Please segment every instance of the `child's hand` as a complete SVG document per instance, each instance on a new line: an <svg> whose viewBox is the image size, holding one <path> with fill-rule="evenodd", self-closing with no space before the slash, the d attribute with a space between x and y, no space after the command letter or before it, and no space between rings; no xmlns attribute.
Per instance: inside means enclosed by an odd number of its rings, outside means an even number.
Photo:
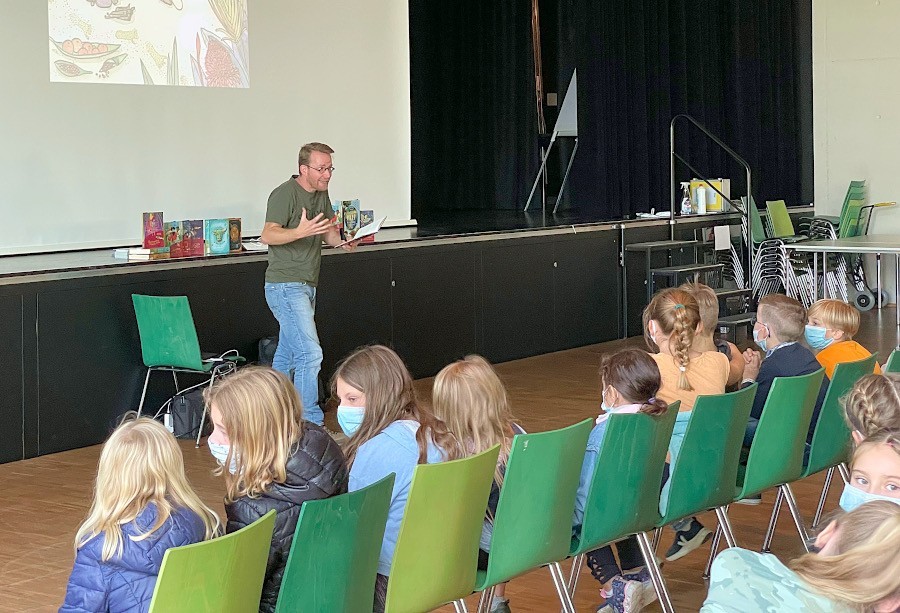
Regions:
<svg viewBox="0 0 900 613"><path fill-rule="evenodd" d="M747 349L743 355L745 363L744 376L744 380L749 379L756 380L759 372L762 359L759 353L751 349Z"/></svg>

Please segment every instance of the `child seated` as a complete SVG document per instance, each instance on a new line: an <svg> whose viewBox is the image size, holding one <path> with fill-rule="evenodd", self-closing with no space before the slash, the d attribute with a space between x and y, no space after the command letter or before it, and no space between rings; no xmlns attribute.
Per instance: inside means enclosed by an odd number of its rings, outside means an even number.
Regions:
<svg viewBox="0 0 900 613"><path fill-rule="evenodd" d="M900 505L900 433L883 430L868 437L855 448L850 465L851 475L850 481L845 484L839 503L843 510L851 511L862 504L876 500L885 500Z"/></svg>
<svg viewBox="0 0 900 613"><path fill-rule="evenodd" d="M400 357L387 346L374 345L355 350L340 363L332 378L332 391L339 398L338 421L345 434L350 437L344 448L350 468L349 491L357 491L393 473L395 477L384 537L378 564L374 610L383 613L390 569L413 476L416 465L460 458L455 439L443 423L418 402L410 373Z"/></svg>
<svg viewBox="0 0 900 613"><path fill-rule="evenodd" d="M608 415L644 413L655 415L665 413L668 403L656 397L661 386L661 377L655 361L644 351L637 349L626 349L605 357L600 368L602 410L589 437L577 492L573 522L575 530L579 530L582 524L587 495L596 467L596 463L606 430ZM637 611L654 600L656 596L636 538L632 536L615 544L621 566L617 563L610 546L589 552L586 560L593 576L602 584L601 595L606 601L606 606L599 610L619 613Z"/></svg>
<svg viewBox="0 0 900 613"><path fill-rule="evenodd" d="M128 415L107 440L101 452L92 503L87 517L78 529L74 541L76 556L63 605L59 610L63 613L83 613L89 611L148 611L165 550L213 538L218 532L220 523L217 515L199 499L186 478L182 453L173 435L155 420Z"/></svg>
<svg viewBox="0 0 900 613"><path fill-rule="evenodd" d="M841 399L847 421L855 444L861 443L865 438L883 430L900 431L900 375L888 373L883 375L866 375L859 380L845 397Z"/></svg>
<svg viewBox="0 0 900 613"><path fill-rule="evenodd" d="M708 596L701 609L701 613L761 613L771 611L813 611L827 613L860 611L893 612L900 606L900 505L882 501L867 503L831 521L817 537L816 546L820 553L805 554L784 566L775 556L736 548L728 549L718 554L712 567Z"/></svg>
<svg viewBox="0 0 900 613"><path fill-rule="evenodd" d="M808 309L805 336L808 345L817 352L816 359L826 371L826 377L832 378L835 367L838 363L856 361L870 356L871 352L852 339L858 331L860 324L860 313L854 306L840 300L824 299L816 302ZM881 373L880 367L876 364L874 373Z"/></svg>
<svg viewBox="0 0 900 613"><path fill-rule="evenodd" d="M460 458L481 453L499 444L501 448L488 502L479 551L479 570L486 570L493 531L493 525L513 436L525 432L513 419L506 388L489 362L479 355L470 355L443 368L434 379L432 405L435 416L445 422L450 432L456 437ZM505 583L496 585L493 600L489 609L491 613L510 613L509 601L505 597Z"/></svg>
<svg viewBox="0 0 900 613"><path fill-rule="evenodd" d="M744 442L745 446L749 447L755 434L757 425L773 382L775 378L810 374L822 368L810 351L798 342L803 335L806 318L806 311L802 304L793 298L780 294L769 294L760 299L757 311L757 320L753 328L753 340L765 353L764 360L754 349L747 349L744 354L746 364L742 388L756 381L758 385ZM811 441L829 382L825 377L820 388L806 440Z"/></svg>
<svg viewBox="0 0 900 613"><path fill-rule="evenodd" d="M697 282L681 284L681 289L691 294L698 303L702 325L695 334L694 347L699 351L717 351L724 354L728 358L730 365L727 387L732 388L742 381L745 364L744 357L734 344L726 340L718 338L716 333L719 317L719 301L715 292L711 287Z"/></svg>

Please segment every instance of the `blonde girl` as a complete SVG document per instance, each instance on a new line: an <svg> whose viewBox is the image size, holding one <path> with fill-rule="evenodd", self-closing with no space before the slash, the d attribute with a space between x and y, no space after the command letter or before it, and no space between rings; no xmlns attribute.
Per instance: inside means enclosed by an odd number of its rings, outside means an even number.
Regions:
<svg viewBox="0 0 900 613"><path fill-rule="evenodd" d="M411 375L400 357L387 346L374 345L361 348L348 355L337 368L332 379L332 391L339 398L338 421L349 439L344 448L350 467L350 491L358 490L394 473L395 478L376 580L375 611L383 611L389 573L415 465L462 458L456 439L443 423L417 401Z"/></svg>
<svg viewBox="0 0 900 613"><path fill-rule="evenodd" d="M854 441L857 445L865 438L882 430L893 430L900 431L900 374L889 374L879 375L873 374L862 377L842 400L847 422L851 430Z"/></svg>
<svg viewBox="0 0 900 613"><path fill-rule="evenodd" d="M433 384L432 404L435 415L444 422L455 436L459 455L464 456L480 453L500 444L500 454L489 499L479 554L479 568L485 571L492 534L493 520L499 501L499 497L513 436L525 431L514 422L506 388L489 362L479 355L470 355L447 366L438 373ZM510 603L505 597L505 583L496 587L490 609L491 613L508 613Z"/></svg>
<svg viewBox="0 0 900 613"><path fill-rule="evenodd" d="M247 367L219 382L205 393L214 429L208 440L210 451L221 465L217 472L225 478L226 532L231 533L252 523L271 510L276 510L275 526L268 558L259 611L274 611L286 562L291 546L301 505L308 500L327 498L347 491L348 477L346 464L340 447L321 426L303 420L301 401L294 385L284 374L267 367Z"/></svg>
<svg viewBox="0 0 900 613"><path fill-rule="evenodd" d="M708 598L700 611L704 613L753 613L765 611L816 611L824 613L861 611L894 612L900 605L900 506L883 500L866 503L832 521L818 536L816 543L819 553L805 554L784 566L775 556L735 548L729 549L718 555L712 569Z"/></svg>
<svg viewBox="0 0 900 613"><path fill-rule="evenodd" d="M858 445L853 454L850 467L851 473L849 482L845 486L839 504L843 510L850 511L867 502L878 500L884 500L900 505L900 432L882 430L868 437Z"/></svg>
<svg viewBox="0 0 900 613"><path fill-rule="evenodd" d="M169 548L195 543L215 536L219 528L219 517L203 503L188 483L181 451L173 435L161 424L149 418L138 418L129 413L106 442L101 452L92 503L87 517L76 532L75 543L76 558L61 611L68 613L79 611L148 611L164 552Z"/></svg>

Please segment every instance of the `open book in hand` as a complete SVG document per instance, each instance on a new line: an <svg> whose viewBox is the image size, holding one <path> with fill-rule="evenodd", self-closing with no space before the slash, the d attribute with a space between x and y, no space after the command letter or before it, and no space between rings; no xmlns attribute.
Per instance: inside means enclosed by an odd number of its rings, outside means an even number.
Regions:
<svg viewBox="0 0 900 613"><path fill-rule="evenodd" d="M373 235L379 231L386 218L386 216L374 221L359 229L352 238L343 242L335 247L339 247L362 239L369 235Z"/></svg>

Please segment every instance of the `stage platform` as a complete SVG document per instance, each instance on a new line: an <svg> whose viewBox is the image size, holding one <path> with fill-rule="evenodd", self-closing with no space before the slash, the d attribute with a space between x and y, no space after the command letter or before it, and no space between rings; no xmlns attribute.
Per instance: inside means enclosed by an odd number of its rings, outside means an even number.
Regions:
<svg viewBox="0 0 900 613"><path fill-rule="evenodd" d="M447 363L469 353L478 353L495 363L621 338L627 320L635 331L646 294L643 274L625 276L625 270L639 265L623 249L629 243L676 238L698 238L711 226L740 223L739 213L678 217L673 224L667 219L613 220L587 219L578 216L480 212L422 219L416 227L383 229L375 244L361 245L354 253L325 249L317 301L317 323L324 354L323 375L328 377L341 357L362 344L377 342L396 347L416 377L431 376ZM215 257L129 262L112 258L112 249L1 257L0 265L0 375L0 421L0 463L96 444L103 440L120 415L137 406L144 377L138 334L130 294L188 295L203 351L220 352L232 348L255 360L258 339L277 334L277 325L264 300L263 286L267 254L251 252ZM171 392L171 378L152 378L147 406L154 410Z"/></svg>

